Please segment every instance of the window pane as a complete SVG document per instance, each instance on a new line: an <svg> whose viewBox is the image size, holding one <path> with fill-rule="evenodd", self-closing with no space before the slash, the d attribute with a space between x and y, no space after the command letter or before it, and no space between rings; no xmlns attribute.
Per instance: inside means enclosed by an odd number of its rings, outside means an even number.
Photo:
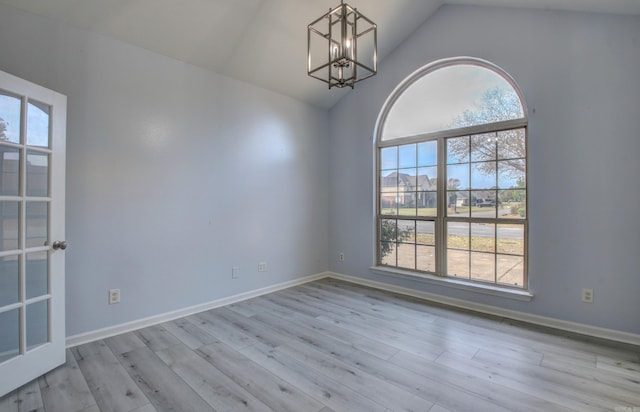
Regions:
<svg viewBox="0 0 640 412"><path fill-rule="evenodd" d="M15 309L6 312L0 313L0 329L3 333L0 333L0 363L16 356L19 354L19 309Z"/></svg>
<svg viewBox="0 0 640 412"><path fill-rule="evenodd" d="M434 217L437 216L437 192L417 192L417 210L418 216L430 216Z"/></svg>
<svg viewBox="0 0 640 412"><path fill-rule="evenodd" d="M391 219L382 219L380 229L380 241L395 241L397 234L396 229L397 231L396 221Z"/></svg>
<svg viewBox="0 0 640 412"><path fill-rule="evenodd" d="M381 258L381 264L391 266L396 266L396 242L381 242L380 256Z"/></svg>
<svg viewBox="0 0 640 412"><path fill-rule="evenodd" d="M397 241L400 242L410 243L415 243L415 227L416 221L412 220L397 220Z"/></svg>
<svg viewBox="0 0 640 412"><path fill-rule="evenodd" d="M448 249L447 252L447 263L448 267L447 274L451 276L469 278L469 252L460 250Z"/></svg>
<svg viewBox="0 0 640 412"><path fill-rule="evenodd" d="M470 208L470 192L466 191L451 191L447 193L447 198L448 210L447 212L449 216L464 217L469 217Z"/></svg>
<svg viewBox="0 0 640 412"><path fill-rule="evenodd" d="M433 166L437 165L437 141L429 141L418 144L418 166Z"/></svg>
<svg viewBox="0 0 640 412"><path fill-rule="evenodd" d="M499 198L501 202L501 209L498 217L516 219L524 219L526 216L526 190L501 190L499 193Z"/></svg>
<svg viewBox="0 0 640 412"><path fill-rule="evenodd" d="M26 336L27 350L30 350L49 341L49 310L48 306L49 300L46 300L31 304L26 307Z"/></svg>
<svg viewBox="0 0 640 412"><path fill-rule="evenodd" d="M409 244L399 243L397 249L397 257L398 267L402 268L416 270L415 244Z"/></svg>
<svg viewBox="0 0 640 412"><path fill-rule="evenodd" d="M435 222L431 221L416 221L416 242L420 244L427 245L435 245Z"/></svg>
<svg viewBox="0 0 640 412"><path fill-rule="evenodd" d="M524 258L519 256L503 255L497 254L497 283L519 286L523 286L524 282Z"/></svg>
<svg viewBox="0 0 640 412"><path fill-rule="evenodd" d="M477 135L472 135L470 140L471 146L471 162L492 160L496 160L497 144L496 132Z"/></svg>
<svg viewBox="0 0 640 412"><path fill-rule="evenodd" d="M398 184L398 175L396 171L386 171L381 173L380 184L380 191L383 193L389 193L389 192L393 193L397 192Z"/></svg>
<svg viewBox="0 0 640 412"><path fill-rule="evenodd" d="M416 261L417 265L416 269L421 271L432 272L436 272L435 255L435 246L427 246L417 245L417 256Z"/></svg>
<svg viewBox="0 0 640 412"><path fill-rule="evenodd" d="M48 210L48 202L28 202L26 206L26 247L33 247L46 246L48 241L49 212Z"/></svg>
<svg viewBox="0 0 640 412"><path fill-rule="evenodd" d="M26 186L26 196L40 196L45 197L49 195L48 190L48 184L49 176L48 178L49 166L49 155L35 152L27 152L27 163Z"/></svg>
<svg viewBox="0 0 640 412"><path fill-rule="evenodd" d="M433 191L437 190L437 167L423 167L418 169L417 186L418 190L425 191Z"/></svg>
<svg viewBox="0 0 640 412"><path fill-rule="evenodd" d="M11 256L0 257L0 307L19 302L20 297L19 292L20 292L19 285L19 255L15 255Z"/></svg>
<svg viewBox="0 0 640 412"><path fill-rule="evenodd" d="M20 164L20 153L18 149L0 146L0 195L13 196L19 196L19 184L20 180L19 176Z"/></svg>
<svg viewBox="0 0 640 412"><path fill-rule="evenodd" d="M0 90L0 141L6 141L14 143L20 143L21 111L21 107L22 103L20 98L2 90Z"/></svg>
<svg viewBox="0 0 640 412"><path fill-rule="evenodd" d="M29 100L27 112L27 145L43 147L49 147L49 138L50 106L45 104Z"/></svg>
<svg viewBox="0 0 640 412"><path fill-rule="evenodd" d="M461 249L468 250L470 246L469 235L469 223L463 222L448 222L447 227L447 248L456 249Z"/></svg>
<svg viewBox="0 0 640 412"><path fill-rule="evenodd" d="M380 193L380 205L381 213L387 215L397 215L397 205L398 193Z"/></svg>
<svg viewBox="0 0 640 412"><path fill-rule="evenodd" d="M471 189L495 189L497 184L496 181L496 162L482 162L478 163L471 163Z"/></svg>
<svg viewBox="0 0 640 412"><path fill-rule="evenodd" d="M450 190L470 189L469 180L469 164L460 164L458 165L453 165L447 166L447 189Z"/></svg>
<svg viewBox="0 0 640 412"><path fill-rule="evenodd" d="M524 255L524 225L515 225L499 224L497 227L497 252L502 253L518 255Z"/></svg>
<svg viewBox="0 0 640 412"><path fill-rule="evenodd" d="M501 189L507 189L526 188L526 161L521 159L519 160L498 161L498 187Z"/></svg>
<svg viewBox="0 0 640 412"><path fill-rule="evenodd" d="M482 191L475 191L471 192L472 204L472 210L471 215L475 218L479 217L482 218L496 218L496 194L495 190L484 190Z"/></svg>
<svg viewBox="0 0 640 412"><path fill-rule="evenodd" d="M416 208L416 192L398 192L398 214L404 216L416 216L417 213Z"/></svg>
<svg viewBox="0 0 640 412"><path fill-rule="evenodd" d="M471 252L471 279L490 282L495 282L495 255L492 253L487 253Z"/></svg>
<svg viewBox="0 0 640 412"><path fill-rule="evenodd" d="M498 132L498 159L505 159L526 158L525 130L521 128L521 129L510 130Z"/></svg>
<svg viewBox="0 0 640 412"><path fill-rule="evenodd" d="M410 169L400 169L398 173L398 182L399 192L412 192L416 191L417 183L416 168L412 168Z"/></svg>
<svg viewBox="0 0 640 412"><path fill-rule="evenodd" d="M0 201L0 251L17 250L19 247L19 215L20 203L17 201Z"/></svg>
<svg viewBox="0 0 640 412"><path fill-rule="evenodd" d="M471 223L471 250L477 251L488 252L495 252L495 224L475 223Z"/></svg>
<svg viewBox="0 0 640 412"><path fill-rule="evenodd" d="M48 252L38 252L36 253L30 253L26 255L26 280L25 284L26 290L26 298L29 299L47 294L49 289L48 274Z"/></svg>
<svg viewBox="0 0 640 412"><path fill-rule="evenodd" d="M398 154L397 147L390 147L386 148L382 148L380 151L381 161L381 170L397 169L398 165L397 160Z"/></svg>
<svg viewBox="0 0 640 412"><path fill-rule="evenodd" d="M455 138L451 138L447 140L447 164L468 163L470 158L470 154L469 137L459 137Z"/></svg>
<svg viewBox="0 0 640 412"><path fill-rule="evenodd" d="M398 168L407 168L411 167L415 168L417 159L416 154L416 144L411 144L409 145L399 146L398 151L399 161Z"/></svg>

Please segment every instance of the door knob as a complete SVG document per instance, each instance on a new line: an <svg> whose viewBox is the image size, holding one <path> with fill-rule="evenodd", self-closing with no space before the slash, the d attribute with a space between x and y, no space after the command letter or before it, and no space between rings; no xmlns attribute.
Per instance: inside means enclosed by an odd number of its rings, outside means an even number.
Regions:
<svg viewBox="0 0 640 412"><path fill-rule="evenodd" d="M65 241L54 241L52 245L52 248L55 250L65 250L67 247L67 242Z"/></svg>

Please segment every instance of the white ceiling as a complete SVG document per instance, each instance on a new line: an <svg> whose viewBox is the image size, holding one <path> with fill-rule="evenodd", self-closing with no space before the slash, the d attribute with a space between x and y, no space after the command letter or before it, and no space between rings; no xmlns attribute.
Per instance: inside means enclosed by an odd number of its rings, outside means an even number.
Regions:
<svg viewBox="0 0 640 412"><path fill-rule="evenodd" d="M325 84L306 75L306 25L338 4L338 0L48 0L0 0L4 4L30 12L60 20L78 28L89 30L207 69L325 108L332 107L349 89L328 89ZM379 55L381 60L388 54L444 3L457 4L494 5L601 12L640 15L640 0L350 0L346 1L378 24Z"/></svg>

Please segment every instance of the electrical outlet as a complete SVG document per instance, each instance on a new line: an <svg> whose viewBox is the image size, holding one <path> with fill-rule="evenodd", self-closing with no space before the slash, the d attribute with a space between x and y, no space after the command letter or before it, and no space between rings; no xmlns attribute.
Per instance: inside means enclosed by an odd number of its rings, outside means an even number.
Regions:
<svg viewBox="0 0 640 412"><path fill-rule="evenodd" d="M589 289L583 288L582 291L582 302L589 303L593 303L593 289Z"/></svg>
<svg viewBox="0 0 640 412"><path fill-rule="evenodd" d="M109 290L109 304L116 304L120 303L120 289L113 289Z"/></svg>
<svg viewBox="0 0 640 412"><path fill-rule="evenodd" d="M237 279L239 276L239 267L232 267L232 279Z"/></svg>
<svg viewBox="0 0 640 412"><path fill-rule="evenodd" d="M345 260L345 254L342 252L340 252L339 255L339 261L341 261L341 262Z"/></svg>
<svg viewBox="0 0 640 412"><path fill-rule="evenodd" d="M258 272L266 272L267 270L267 263L265 262L260 262L258 265Z"/></svg>

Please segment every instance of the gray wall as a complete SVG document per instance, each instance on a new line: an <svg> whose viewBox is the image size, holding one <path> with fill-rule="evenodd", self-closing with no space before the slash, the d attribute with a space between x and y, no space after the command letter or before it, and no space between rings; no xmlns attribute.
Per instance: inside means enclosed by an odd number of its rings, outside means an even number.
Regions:
<svg viewBox="0 0 640 412"><path fill-rule="evenodd" d="M328 239L328 169L327 155L328 113L291 99L134 47L0 5L0 69L68 95L67 178L67 294L67 336L73 335L175 310L325 271ZM123 301L118 305L107 306L107 290L120 287ZM231 280L231 266L240 266L240 279ZM256 273L260 260L268 263L267 273Z"/></svg>
<svg viewBox="0 0 640 412"><path fill-rule="evenodd" d="M331 141L329 150L330 196L329 267L332 271L523 312L640 334L640 220L637 213L640 197L640 18L606 15L460 6L447 6L442 8L397 49L382 62L377 76L362 83L330 111ZM378 114L385 100L397 84L419 67L438 59L463 55L478 57L494 62L513 76L524 93L530 115L529 154L529 265L530 289L536 294L532 302L522 302L375 274L368 269L374 263L373 150L372 134ZM581 303L580 298L582 287L594 288L594 304ZM345 262L338 262L339 250L346 254Z"/></svg>

